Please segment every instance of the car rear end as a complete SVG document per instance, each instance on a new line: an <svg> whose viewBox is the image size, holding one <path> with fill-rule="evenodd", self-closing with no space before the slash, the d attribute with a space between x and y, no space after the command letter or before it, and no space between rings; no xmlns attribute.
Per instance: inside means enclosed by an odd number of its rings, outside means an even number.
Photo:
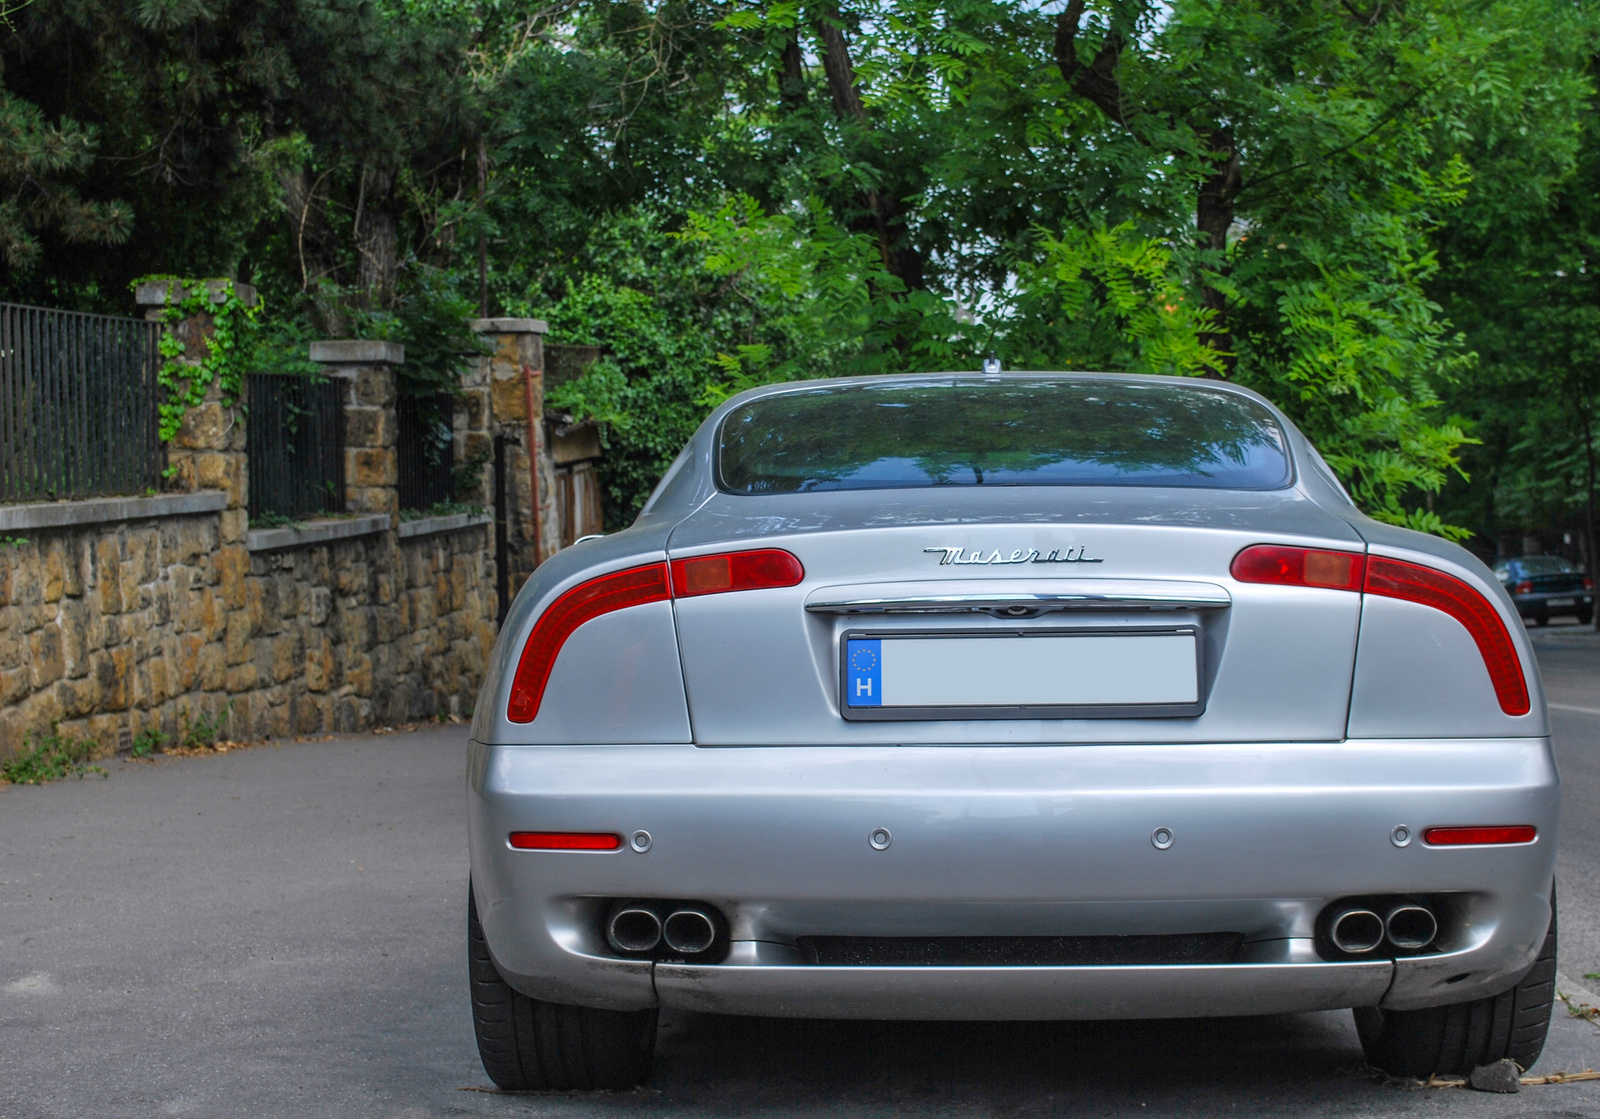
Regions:
<svg viewBox="0 0 1600 1119"><path fill-rule="evenodd" d="M1571 616L1586 624L1593 618L1593 583L1591 577L1579 571L1564 560L1544 556L1532 558L1514 567L1506 583L1520 616L1542 625L1552 617Z"/></svg>
<svg viewBox="0 0 1600 1119"><path fill-rule="evenodd" d="M838 435L851 472L757 470L830 453L791 437L828 414L746 418L772 391L734 399L708 421L632 530L570 549L543 566L513 609L475 721L469 777L474 892L493 960L512 986L535 999L625 1010L659 1006L744 1014L892 1018L1099 1018L1263 1013L1358 1006L1408 1010L1496 994L1529 971L1549 926L1559 788L1534 663L1510 602L1489 572L1458 547L1362 518L1287 420L1251 394L1206 388L1253 420L1208 441L1212 460L1092 461L1088 479L1043 481L1038 458L986 458L979 472L931 453L912 470L856 436L903 422L884 396ZM1079 444L1129 441L1127 378L1074 379L1073 407L1111 402L1118 423L1087 424ZM1011 376L1019 411L973 417L1027 429L1027 402L1061 381ZM852 486L870 466L904 485ZM1177 431L1182 421L1157 415L1143 430Z"/></svg>

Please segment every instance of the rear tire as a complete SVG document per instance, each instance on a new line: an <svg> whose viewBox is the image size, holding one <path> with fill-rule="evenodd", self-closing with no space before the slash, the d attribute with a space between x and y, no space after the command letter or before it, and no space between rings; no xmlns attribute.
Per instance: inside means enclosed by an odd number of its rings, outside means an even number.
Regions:
<svg viewBox="0 0 1600 1119"><path fill-rule="evenodd" d="M1369 1007L1354 1009L1357 1030L1369 1065L1395 1076L1426 1078L1432 1075L1465 1075L1477 1067L1510 1057L1525 1071L1537 1061L1546 1039L1555 996L1557 930L1553 893L1551 921L1541 951L1533 966L1514 988L1498 995L1462 1003L1411 1011L1390 1011Z"/></svg>
<svg viewBox="0 0 1600 1119"><path fill-rule="evenodd" d="M505 1091L630 1088L640 1083L650 1072L656 1034L657 1010L615 1011L553 1003L531 998L512 989L499 974L490 955L469 884L468 959L474 1030L483 1067L493 1082Z"/></svg>

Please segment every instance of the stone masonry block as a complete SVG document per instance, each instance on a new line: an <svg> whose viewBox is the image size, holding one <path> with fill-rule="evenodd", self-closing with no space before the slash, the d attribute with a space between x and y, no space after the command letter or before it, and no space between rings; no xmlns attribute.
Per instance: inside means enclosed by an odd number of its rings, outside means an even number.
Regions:
<svg viewBox="0 0 1600 1119"><path fill-rule="evenodd" d="M391 448L351 448L346 451L348 485L355 488L390 487L397 485L398 475L398 462L396 452Z"/></svg>
<svg viewBox="0 0 1600 1119"><path fill-rule="evenodd" d="M392 407L396 398L396 377L391 367L371 366L355 369L352 404L371 406Z"/></svg>
<svg viewBox="0 0 1600 1119"><path fill-rule="evenodd" d="M362 447L377 448L394 446L397 438L397 424L394 409L382 407L352 406L344 409L345 429L345 442L347 447Z"/></svg>

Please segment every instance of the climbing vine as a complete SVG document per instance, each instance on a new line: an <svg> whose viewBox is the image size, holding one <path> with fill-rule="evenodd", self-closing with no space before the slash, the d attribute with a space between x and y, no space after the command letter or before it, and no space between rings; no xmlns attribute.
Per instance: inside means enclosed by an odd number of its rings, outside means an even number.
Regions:
<svg viewBox="0 0 1600 1119"><path fill-rule="evenodd" d="M171 443L180 428L186 411L201 404L212 384L218 385L225 403L235 405L243 394L244 380L259 324L260 304L250 306L240 299L233 280L210 281L170 276L147 276L135 281L133 286L153 281L167 283L170 301L174 293L182 298L169 302L162 311L167 328L158 340L162 363L157 377L165 393L159 404L161 442ZM206 339L206 354L197 364L185 360L185 345L175 329L186 318L203 313L212 316L213 327Z"/></svg>

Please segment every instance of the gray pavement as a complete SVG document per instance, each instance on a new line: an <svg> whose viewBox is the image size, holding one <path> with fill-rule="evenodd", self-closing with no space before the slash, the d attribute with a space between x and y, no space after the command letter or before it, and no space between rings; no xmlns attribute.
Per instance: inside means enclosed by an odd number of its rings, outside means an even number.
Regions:
<svg viewBox="0 0 1600 1119"><path fill-rule="evenodd" d="M891 1116L1215 1115L1600 1116L1600 1082L1528 1087L1516 1096L1382 1086L1366 1076L1348 1013L1241 1019L1045 1025L812 1022L664 1015L656 1073L644 1089L624 1094L494 1094L475 1056L466 1001L463 928L467 869L462 808L463 727L406 733L262 746L211 757L110 764L110 777L0 790L0 1116L655 1116L810 1115ZM1538 634L1567 790L1561 872L1563 971L1577 979L1600 965L1600 641L1554 630ZM1538 1073L1600 1068L1600 1027L1558 1011Z"/></svg>

